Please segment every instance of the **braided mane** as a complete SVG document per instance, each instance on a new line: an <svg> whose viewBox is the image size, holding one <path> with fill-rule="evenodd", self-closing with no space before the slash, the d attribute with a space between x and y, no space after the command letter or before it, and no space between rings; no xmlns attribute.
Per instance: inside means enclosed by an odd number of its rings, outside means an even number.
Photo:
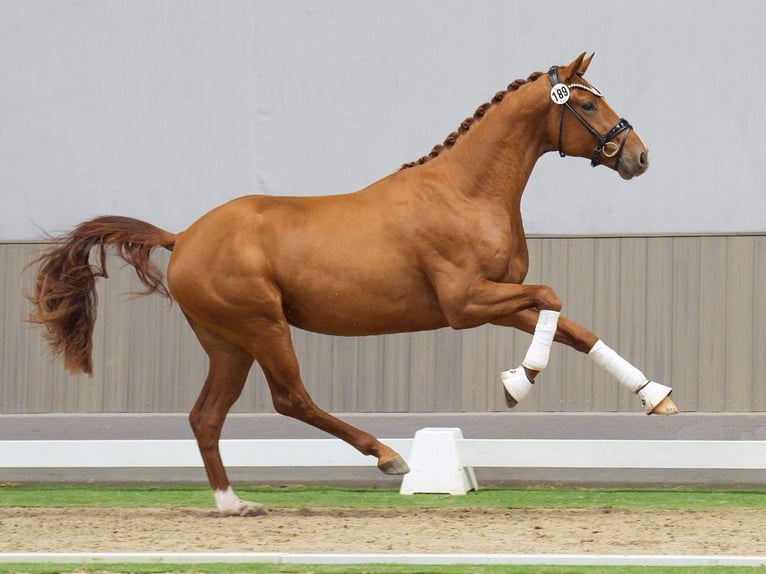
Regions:
<svg viewBox="0 0 766 574"><path fill-rule="evenodd" d="M544 74L541 72L533 72L526 80L522 79L515 80L504 90L497 92L490 102L484 103L478 107L472 116L465 119L460 125L457 131L454 131L448 135L442 144L437 144L428 155L422 157L415 161L403 164L400 169L401 170L417 166L423 164L439 155L444 149L453 147L460 136L468 131L473 124L484 116L489 109L501 102L508 93L515 91L528 82L533 82Z"/></svg>

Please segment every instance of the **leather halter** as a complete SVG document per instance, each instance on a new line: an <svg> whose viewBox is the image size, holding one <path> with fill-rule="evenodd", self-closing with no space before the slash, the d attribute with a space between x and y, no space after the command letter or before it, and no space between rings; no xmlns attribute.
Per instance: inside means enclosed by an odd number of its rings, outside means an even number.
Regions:
<svg viewBox="0 0 766 574"><path fill-rule="evenodd" d="M591 161L591 166L595 167L601 163L601 155L611 158L615 157L615 169L619 164L624 146L632 127L626 119L622 118L603 136L597 131L577 112L569 99L562 104L558 104L561 108L561 114L558 144L558 151L561 157L567 156L562 149L562 139L565 107L569 109L572 113L595 138L597 142ZM558 72L558 67L554 66L548 70L548 76L552 87L560 83ZM604 97L597 89L581 84L571 84L567 86L570 90L574 88L587 90L599 97ZM626 132L619 144L611 140L624 131ZM609 151L610 144L613 151Z"/></svg>

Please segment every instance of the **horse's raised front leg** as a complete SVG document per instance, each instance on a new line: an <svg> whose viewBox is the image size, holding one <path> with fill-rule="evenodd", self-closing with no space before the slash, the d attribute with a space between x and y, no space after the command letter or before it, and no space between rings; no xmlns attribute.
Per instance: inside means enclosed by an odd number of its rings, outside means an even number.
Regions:
<svg viewBox="0 0 766 574"><path fill-rule="evenodd" d="M275 409L281 414L295 418L331 434L345 441L365 455L373 455L378 459L377 466L384 474L401 475L409 472L409 468L402 456L372 435L357 428L327 413L314 403L301 380L298 362L292 345L289 327L285 320L269 323L255 339L252 352L264 371L271 393Z"/></svg>
<svg viewBox="0 0 766 574"><path fill-rule="evenodd" d="M533 385L535 376L547 365L548 354L544 355L544 361L539 360L530 362L529 358L535 344L542 339L544 350L549 351L551 339L571 347L590 356L598 366L604 369L621 384L635 394L641 399L646 414L676 414L679 410L670 398L671 388L648 379L642 372L619 355L589 330L563 317L558 316L552 317L547 312L528 309L494 323L500 325L514 327L533 334L533 341L521 367L501 373L508 406L512 407L525 397ZM550 337L552 323L554 331Z"/></svg>
<svg viewBox="0 0 766 574"><path fill-rule="evenodd" d="M461 280L445 281L435 285L442 311L449 325L455 328L466 328L488 323L517 326L506 321L533 308L536 324L532 324L533 339L521 367L501 373L508 406L514 406L528 394L532 387L536 374L547 366L552 342L556 331L562 302L552 288L544 285L527 285L499 282L479 278L470 282L466 288ZM522 315L526 318L532 315ZM524 327L530 327L525 322Z"/></svg>

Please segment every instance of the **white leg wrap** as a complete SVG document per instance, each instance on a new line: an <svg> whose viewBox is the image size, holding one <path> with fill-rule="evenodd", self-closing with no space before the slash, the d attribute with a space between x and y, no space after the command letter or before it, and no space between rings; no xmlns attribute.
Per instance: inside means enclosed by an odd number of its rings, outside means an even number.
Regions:
<svg viewBox="0 0 766 574"><path fill-rule="evenodd" d="M672 393L672 388L649 380L642 372L620 356L599 339L589 352L594 362L603 368L633 393L637 394L641 400L646 414L651 414L657 405ZM673 404L673 411L661 414L671 414L678 411Z"/></svg>
<svg viewBox="0 0 766 574"><path fill-rule="evenodd" d="M616 379L621 384L630 390L631 392L636 393L648 382L648 378L638 369L620 356L612 349L605 344L599 339L589 352L589 356L593 359L596 364L603 368Z"/></svg>
<svg viewBox="0 0 766 574"><path fill-rule="evenodd" d="M549 310L540 310L538 319L532 341L522 364L525 367L530 370L541 371L547 366L550 354L550 350L557 327L560 312Z"/></svg>

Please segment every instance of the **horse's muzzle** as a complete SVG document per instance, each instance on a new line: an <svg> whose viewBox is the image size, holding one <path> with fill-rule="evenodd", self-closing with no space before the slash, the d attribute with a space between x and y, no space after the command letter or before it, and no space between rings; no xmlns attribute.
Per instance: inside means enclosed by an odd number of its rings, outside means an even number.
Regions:
<svg viewBox="0 0 766 574"><path fill-rule="evenodd" d="M629 180L646 172L649 166L648 149L642 143L630 147L626 146L616 168L620 176L624 179Z"/></svg>

